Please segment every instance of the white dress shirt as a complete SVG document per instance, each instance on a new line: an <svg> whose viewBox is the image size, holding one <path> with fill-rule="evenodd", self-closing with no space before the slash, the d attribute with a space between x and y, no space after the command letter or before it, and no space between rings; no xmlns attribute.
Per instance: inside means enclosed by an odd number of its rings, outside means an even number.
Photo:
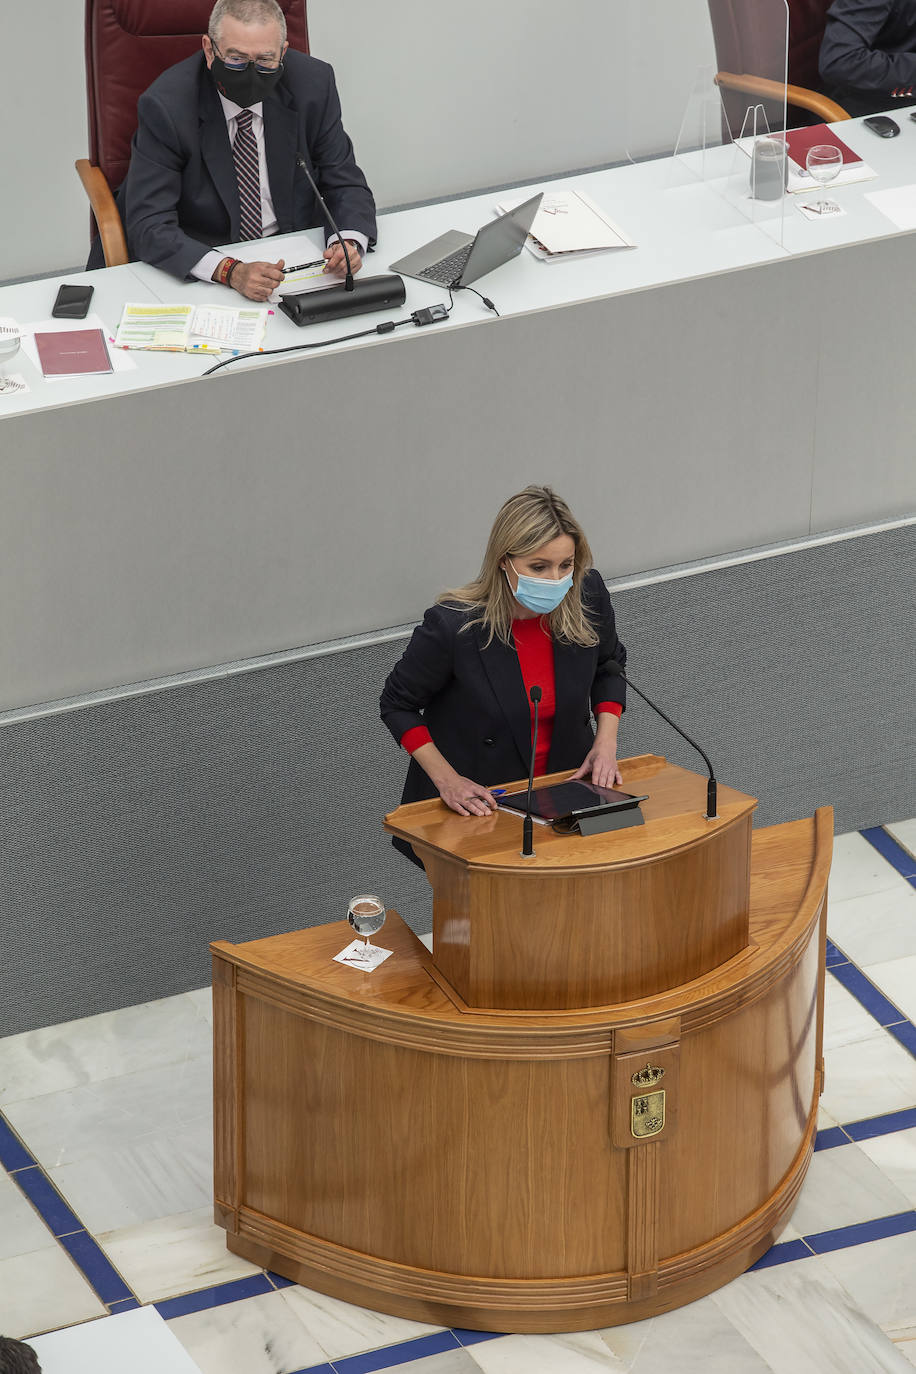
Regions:
<svg viewBox="0 0 916 1374"><path fill-rule="evenodd" d="M267 173L264 131L263 102L250 106L252 117L252 131L256 141L258 156L261 209L262 239L277 234L278 225L269 185ZM217 250L209 250L192 269L192 275L199 280L211 281L214 272L225 255ZM217 92L226 118L230 142L233 147L238 128L238 117L243 108ZM364 256L369 244L366 236L356 231L344 230L343 237L358 243ZM337 240L336 233L328 242Z"/></svg>

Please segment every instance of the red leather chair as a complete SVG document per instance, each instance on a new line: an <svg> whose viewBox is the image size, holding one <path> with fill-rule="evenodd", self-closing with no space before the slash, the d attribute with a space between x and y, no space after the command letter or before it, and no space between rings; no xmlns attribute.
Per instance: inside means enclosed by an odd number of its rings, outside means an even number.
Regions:
<svg viewBox="0 0 916 1374"><path fill-rule="evenodd" d="M89 198L94 220L91 232L100 234L107 267L128 262L125 235L112 191L121 185L129 165L131 140L137 125L137 99L163 70L199 50L213 6L213 0L86 0L85 39L90 158L76 160L76 169ZM290 46L308 53L306 0L278 0L286 16Z"/></svg>
<svg viewBox="0 0 916 1374"><path fill-rule="evenodd" d="M772 126L775 118L781 120L781 84L774 78L781 68L784 27L773 25L774 4L762 5L756 0L708 0L719 70L715 79L722 92L728 124L734 136L738 134L748 103L763 102ZM825 28L825 16L832 0L788 0L789 14L788 55L787 122L789 128L813 114L826 123L850 118L846 111L819 91L818 55Z"/></svg>

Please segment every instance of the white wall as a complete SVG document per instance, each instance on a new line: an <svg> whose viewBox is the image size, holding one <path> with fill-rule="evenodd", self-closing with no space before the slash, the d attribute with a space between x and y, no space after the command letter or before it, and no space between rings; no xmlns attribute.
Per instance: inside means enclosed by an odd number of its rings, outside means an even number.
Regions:
<svg viewBox="0 0 916 1374"><path fill-rule="evenodd" d="M336 67L348 129L381 206L426 199L600 163L671 148L697 65L712 60L706 0L487 0L465 0L460 27L445 6L418 0L359 1L342 24L339 0L308 0L311 47ZM84 262L88 249L88 207L72 164L88 151L81 0L42 0L41 4L0 0L0 48L4 59L4 133L0 171L3 214L1 280L63 270Z"/></svg>

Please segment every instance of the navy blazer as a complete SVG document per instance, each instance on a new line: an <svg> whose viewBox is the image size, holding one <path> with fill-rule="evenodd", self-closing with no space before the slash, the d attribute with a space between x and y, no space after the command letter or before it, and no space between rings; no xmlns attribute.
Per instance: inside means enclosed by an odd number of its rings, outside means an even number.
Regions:
<svg viewBox="0 0 916 1374"><path fill-rule="evenodd" d="M532 738L530 709L516 649L495 638L487 646L481 626L469 624L474 614L449 604L439 604L428 610L384 686L380 701L381 717L397 742L413 726L426 725L436 746L458 773L488 787L528 776ZM625 704L625 683L606 666L611 659L624 667L627 654L616 633L614 612L602 577L592 568L583 582L583 603L600 640L590 648L554 640L556 711L547 766L548 772L579 768L593 743L592 708L603 700ZM406 802L437 796L436 788L417 762L411 760L401 801Z"/></svg>
<svg viewBox="0 0 916 1374"><path fill-rule="evenodd" d="M843 92L872 92L878 97L870 106L877 111L889 108L896 102L890 92L897 87L907 88L916 85L916 0L834 0L826 16L826 27L820 51L819 65L821 76L842 101Z"/></svg>
<svg viewBox="0 0 916 1374"><path fill-rule="evenodd" d="M129 171L119 198L131 259L145 261L183 279L210 248L240 239L239 195L226 118L202 51L166 70L140 98ZM302 169L296 163L297 153L307 162L341 229L362 232L372 244L376 234L375 204L363 175L355 161L352 144L343 127L333 70L327 63L290 49L284 57L284 73L263 106L267 174L280 233L322 226L326 238L332 233Z"/></svg>

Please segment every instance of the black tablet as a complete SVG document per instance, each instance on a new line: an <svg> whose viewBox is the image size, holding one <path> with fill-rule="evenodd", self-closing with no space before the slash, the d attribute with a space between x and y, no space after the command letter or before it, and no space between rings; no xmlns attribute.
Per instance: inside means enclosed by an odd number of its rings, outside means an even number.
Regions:
<svg viewBox="0 0 916 1374"><path fill-rule="evenodd" d="M535 788L532 794L531 815L550 822L567 822L575 820L582 814L599 813L635 808L648 797L638 796L609 788L599 787L587 781L576 780ZM502 796L499 800L500 807L522 814L526 813L527 789Z"/></svg>

